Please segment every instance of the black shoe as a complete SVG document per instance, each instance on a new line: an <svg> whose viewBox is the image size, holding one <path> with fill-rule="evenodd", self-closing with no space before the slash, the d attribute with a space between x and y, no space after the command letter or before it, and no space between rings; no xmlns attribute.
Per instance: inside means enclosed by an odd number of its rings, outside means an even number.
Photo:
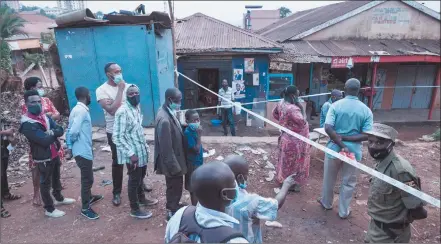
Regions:
<svg viewBox="0 0 441 244"><path fill-rule="evenodd" d="M81 215L91 220L94 220L99 218L99 216L95 211L90 208L89 209L83 210L81 211Z"/></svg>
<svg viewBox="0 0 441 244"><path fill-rule="evenodd" d="M166 220L169 221L173 216L176 212L173 212L169 210L167 210L166 216Z"/></svg>
<svg viewBox="0 0 441 244"><path fill-rule="evenodd" d="M131 211L130 216L131 216L135 218L143 219L147 219L151 217L152 217L152 213L149 211L135 210L137 211Z"/></svg>
<svg viewBox="0 0 441 244"><path fill-rule="evenodd" d="M92 195L92 196L89 202L89 205L92 205L98 202L104 198L102 195Z"/></svg>
<svg viewBox="0 0 441 244"><path fill-rule="evenodd" d="M115 194L113 197L113 198L112 202L114 206L119 206L121 203L121 198L119 194Z"/></svg>

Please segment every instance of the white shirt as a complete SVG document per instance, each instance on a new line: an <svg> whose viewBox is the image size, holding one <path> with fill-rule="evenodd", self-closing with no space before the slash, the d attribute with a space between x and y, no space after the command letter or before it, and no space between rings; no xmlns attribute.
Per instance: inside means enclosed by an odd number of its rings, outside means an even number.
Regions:
<svg viewBox="0 0 441 244"><path fill-rule="evenodd" d="M111 100L112 104L116 98L118 91L118 86L111 86L106 82L96 89L96 93L97 101L99 102L100 100L107 99ZM110 114L106 111L103 109L104 110L106 125L106 132L111 134L113 133L114 117L114 116ZM126 99L126 92L128 88L131 85L126 83L124 91L122 97L122 103L123 105Z"/></svg>

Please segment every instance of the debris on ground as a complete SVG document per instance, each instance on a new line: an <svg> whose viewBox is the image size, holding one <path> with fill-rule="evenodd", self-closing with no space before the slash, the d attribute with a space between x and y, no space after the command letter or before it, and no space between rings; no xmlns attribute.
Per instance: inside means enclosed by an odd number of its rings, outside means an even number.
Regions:
<svg viewBox="0 0 441 244"><path fill-rule="evenodd" d="M223 156L219 156L215 159L219 161L225 160L224 159L224 157Z"/></svg>
<svg viewBox="0 0 441 244"><path fill-rule="evenodd" d="M268 169L275 170L275 167L271 162L267 161L265 167L265 169Z"/></svg>
<svg viewBox="0 0 441 244"><path fill-rule="evenodd" d="M107 152L111 152L111 147L108 145L109 146L105 146L101 148L101 150Z"/></svg>
<svg viewBox="0 0 441 244"><path fill-rule="evenodd" d="M265 178L266 181L271 182L274 178L276 172L274 171L269 171L268 173L268 177Z"/></svg>
<svg viewBox="0 0 441 244"><path fill-rule="evenodd" d="M212 149L207 152L209 153L205 153L204 151L203 155L203 158L211 157L211 156L215 155L216 152L215 149Z"/></svg>
<svg viewBox="0 0 441 244"><path fill-rule="evenodd" d="M252 149L248 146L243 146L237 149L239 151L251 151Z"/></svg>
<svg viewBox="0 0 441 244"><path fill-rule="evenodd" d="M102 180L102 181L100 185L100 186L104 186L102 187L109 185L113 184L112 183L112 181L110 180Z"/></svg>
<svg viewBox="0 0 441 244"><path fill-rule="evenodd" d="M267 221L266 220L265 225L269 227L282 228L283 226L282 224L276 221Z"/></svg>
<svg viewBox="0 0 441 244"><path fill-rule="evenodd" d="M278 194L280 192L280 188L275 188L273 189L276 194Z"/></svg>
<svg viewBox="0 0 441 244"><path fill-rule="evenodd" d="M240 156L243 156L244 154L242 152L238 151L235 151L233 152Z"/></svg>
<svg viewBox="0 0 441 244"><path fill-rule="evenodd" d="M92 171L93 169L93 173L94 172L102 170L106 169L105 168L105 166L101 166L97 167L93 167Z"/></svg>

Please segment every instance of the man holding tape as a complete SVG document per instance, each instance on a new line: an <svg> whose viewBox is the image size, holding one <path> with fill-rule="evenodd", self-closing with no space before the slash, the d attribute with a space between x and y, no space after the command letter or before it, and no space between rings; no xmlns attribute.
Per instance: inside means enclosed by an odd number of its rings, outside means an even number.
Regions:
<svg viewBox="0 0 441 244"><path fill-rule="evenodd" d="M372 176L368 200L368 214L372 217L366 237L365 242L369 243L386 243L390 242L401 243L408 243L411 237L410 224L413 220L422 219L427 217L427 212L423 207L424 203L421 199L399 189L390 184ZM370 154L376 161L376 165L375 170L381 173L389 176L419 190L421 189L420 181L410 163L396 154L393 150L398 133L396 130L389 126L375 123L371 131L364 132L368 135L368 149Z"/></svg>
<svg viewBox="0 0 441 244"><path fill-rule="evenodd" d="M356 161L360 161L362 157L362 146L361 142L367 140L367 136L363 132L372 130L373 120L373 115L370 109L363 103L357 97L360 87L360 81L354 78L350 78L345 84L345 91L346 97L332 104L327 114L325 122L325 130L331 139L326 146L335 152L354 153ZM343 162L332 156L326 153L324 165L324 174L322 196L317 201L326 209L331 209L332 207L334 192L334 187L338 172L342 171L342 179L339 196L339 216L344 219L350 216L350 206L353 192L357 183L358 169L351 165Z"/></svg>

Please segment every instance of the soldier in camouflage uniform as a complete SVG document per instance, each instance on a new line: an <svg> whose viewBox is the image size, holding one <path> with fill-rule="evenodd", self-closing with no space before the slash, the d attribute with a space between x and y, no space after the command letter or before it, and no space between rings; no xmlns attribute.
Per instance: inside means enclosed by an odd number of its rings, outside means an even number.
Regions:
<svg viewBox="0 0 441 244"><path fill-rule="evenodd" d="M416 219L422 219L427 217L427 212L423 207L424 203L422 200L387 183L375 177L370 179L371 185L369 193L368 204L368 214L372 217L366 237L365 242L370 243L409 243L411 234L410 224ZM390 126L375 123L372 131L364 132L369 135L368 144L368 149L370 154L376 161L376 165L375 170L419 190L421 187L419 179L410 163L395 153L393 149L398 132Z"/></svg>

